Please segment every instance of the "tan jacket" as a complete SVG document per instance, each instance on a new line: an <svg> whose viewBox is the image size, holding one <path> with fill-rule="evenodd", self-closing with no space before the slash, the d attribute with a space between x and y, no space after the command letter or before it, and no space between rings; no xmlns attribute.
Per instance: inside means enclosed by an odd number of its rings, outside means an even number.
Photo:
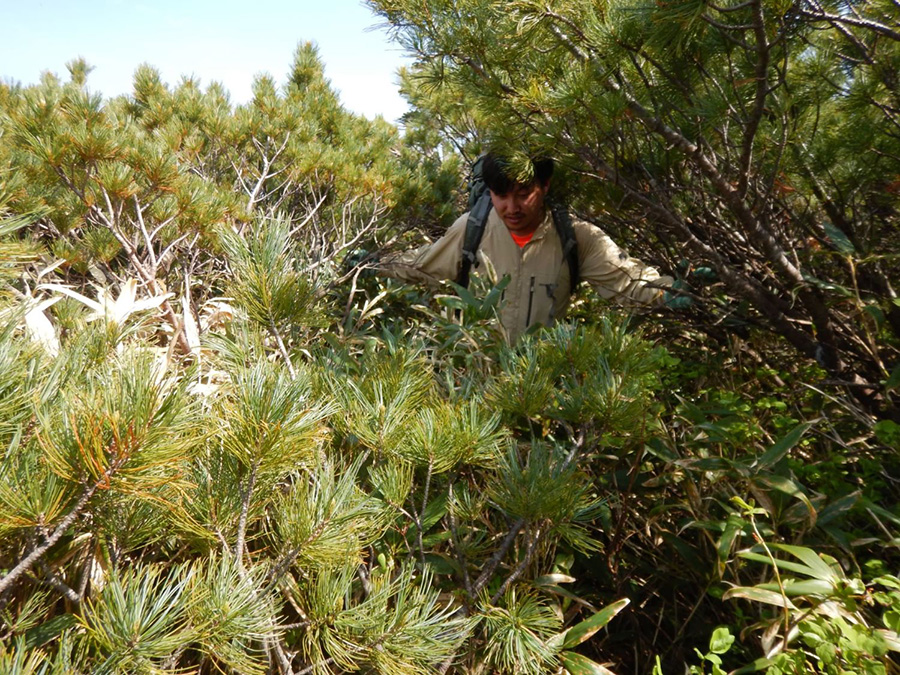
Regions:
<svg viewBox="0 0 900 675"><path fill-rule="evenodd" d="M493 284L507 274L510 278L500 309L501 320L510 341L514 341L529 327L537 323L548 325L564 314L570 299L570 269L562 254L562 246L549 212L529 243L520 249L496 212L491 209L472 273L486 276ZM587 282L603 297L625 304L651 305L661 302L664 288L672 284L672 278L661 277L656 270L626 255L603 231L587 222L574 220L581 279ZM456 280L459 272L468 214L462 214L437 242L386 261L385 274L408 281Z"/></svg>

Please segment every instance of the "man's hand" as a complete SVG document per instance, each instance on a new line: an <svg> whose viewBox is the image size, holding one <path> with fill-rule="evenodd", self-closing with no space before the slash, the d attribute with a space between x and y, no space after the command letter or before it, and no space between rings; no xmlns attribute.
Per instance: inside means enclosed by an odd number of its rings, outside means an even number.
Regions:
<svg viewBox="0 0 900 675"><path fill-rule="evenodd" d="M677 266L683 275L674 282L669 290L665 291L663 302L665 306L675 310L683 310L692 307L695 303L693 296L701 287L719 280L716 272L708 266L692 267L688 261L684 260Z"/></svg>
<svg viewBox="0 0 900 675"><path fill-rule="evenodd" d="M360 275L369 276L374 275L374 270L370 269L378 260L378 252L374 253L362 248L350 250L342 262L342 275L345 276L352 274L357 268L364 267Z"/></svg>
<svg viewBox="0 0 900 675"><path fill-rule="evenodd" d="M676 279L670 288L664 292L663 300L663 304L667 307L674 310L682 310L690 308L694 303L693 298L681 292L687 291L690 286L682 279Z"/></svg>

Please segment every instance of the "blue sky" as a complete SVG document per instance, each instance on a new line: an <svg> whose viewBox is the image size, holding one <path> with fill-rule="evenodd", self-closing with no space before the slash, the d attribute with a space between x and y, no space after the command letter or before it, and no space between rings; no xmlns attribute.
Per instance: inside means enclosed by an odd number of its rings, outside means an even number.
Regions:
<svg viewBox="0 0 900 675"><path fill-rule="evenodd" d="M3 27L0 31L0 80L36 83L44 70L68 77L65 62L82 55L94 69L87 80L90 90L109 96L130 92L134 69L145 61L157 68L168 85L176 85L183 75L199 77L203 88L214 80L222 82L236 104L248 100L254 75L266 72L282 85L299 41L316 41L328 76L346 108L370 117L380 114L392 122L407 110L397 91L397 69L408 62L399 47L390 42L378 18L358 0L133 0L2 0Z"/></svg>

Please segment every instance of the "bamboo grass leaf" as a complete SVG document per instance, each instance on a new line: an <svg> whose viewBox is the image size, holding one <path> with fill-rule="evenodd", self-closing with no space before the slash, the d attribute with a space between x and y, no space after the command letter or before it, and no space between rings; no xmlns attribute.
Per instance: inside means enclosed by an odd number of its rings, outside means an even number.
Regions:
<svg viewBox="0 0 900 675"><path fill-rule="evenodd" d="M566 631L562 647L569 650L589 639L598 631L603 628L620 612L631 602L628 598L623 598L603 608L587 619L573 626Z"/></svg>
<svg viewBox="0 0 900 675"><path fill-rule="evenodd" d="M833 558L817 552L807 547L778 543L772 543L770 548L787 552L802 561L812 573L808 575L821 580L834 581L839 579L841 575L836 571L837 563Z"/></svg>
<svg viewBox="0 0 900 675"><path fill-rule="evenodd" d="M801 439L806 432L813 426L812 421L795 426L790 432L780 439L760 457L751 464L751 467L761 470L769 469L779 462Z"/></svg>
<svg viewBox="0 0 900 675"><path fill-rule="evenodd" d="M742 598L761 603L773 605L779 607L784 607L791 610L796 610L797 608L790 600L785 598L780 592L753 587L736 587L730 589L723 594L723 599Z"/></svg>
<svg viewBox="0 0 900 675"><path fill-rule="evenodd" d="M766 473L767 474L758 474L753 478L753 482L774 489L797 499L806 507L810 523L810 525L814 525L817 518L817 511L801 486L794 480L779 475Z"/></svg>
<svg viewBox="0 0 900 675"><path fill-rule="evenodd" d="M560 653L560 660L570 675L613 675L612 671L580 654L568 651L564 651Z"/></svg>
<svg viewBox="0 0 900 675"><path fill-rule="evenodd" d="M773 559L764 554L752 551L742 551L739 556L745 559L768 564L774 564L780 569L792 572L813 578L821 578L824 580L834 577L834 573L829 569L827 573L830 576L822 577L817 576L821 573L814 568L801 563L788 560L778 559Z"/></svg>

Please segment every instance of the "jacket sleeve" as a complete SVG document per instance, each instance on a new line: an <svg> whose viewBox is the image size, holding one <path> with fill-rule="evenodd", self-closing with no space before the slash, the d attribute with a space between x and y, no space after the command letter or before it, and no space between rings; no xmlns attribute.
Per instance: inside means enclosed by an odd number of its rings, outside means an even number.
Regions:
<svg viewBox="0 0 900 675"><path fill-rule="evenodd" d="M673 278L659 275L657 270L627 255L601 229L582 221L576 221L574 224L579 253L580 277L587 282L603 297L624 304L656 305L663 301L664 290L672 285Z"/></svg>
<svg viewBox="0 0 900 675"><path fill-rule="evenodd" d="M444 236L432 243L410 251L389 257L383 260L379 268L382 274L405 281L431 283L444 280L456 280L459 272L466 222L468 214L464 214L453 223Z"/></svg>

